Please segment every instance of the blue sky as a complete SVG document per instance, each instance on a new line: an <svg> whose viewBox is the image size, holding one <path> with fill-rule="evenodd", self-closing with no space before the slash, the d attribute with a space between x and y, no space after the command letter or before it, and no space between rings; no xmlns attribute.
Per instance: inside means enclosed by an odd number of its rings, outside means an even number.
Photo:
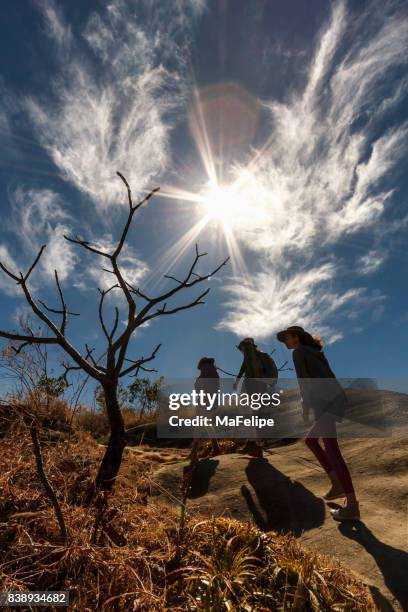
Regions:
<svg viewBox="0 0 408 612"><path fill-rule="evenodd" d="M229 254L230 265L205 283L212 288L205 306L160 319L135 333L130 356L148 355L160 341L163 345L154 363L160 374L171 377L194 375L198 357L211 354L224 369L237 372L241 356L235 348L238 338L252 335L263 349L276 349L278 365L289 356L273 337L280 327L298 323L323 336L332 365L338 376L405 377L408 334L407 281L407 172L408 86L407 63L408 19L406 2L351 1L179 0L172 2L141 0L63 2L41 0L3 1L0 43L0 202L1 210L0 259L14 270L28 269L41 243L48 246L30 284L36 298L55 306L53 275L57 267L70 309L82 313L70 321L69 338L82 351L86 342L101 354L105 345L96 319L97 287L107 287L111 278L100 270L103 263L65 242L62 234L80 235L108 249L114 242L126 217L126 194L115 173L119 169L130 181L135 197L158 185L162 193L139 212L132 228L122 262L128 278L151 296L170 286L165 273L180 277L192 261L195 241L208 255L199 272L207 272ZM27 307L9 278L1 276L0 328L16 329L18 318L27 316ZM115 304L124 307L114 296L106 305L112 311ZM195 298L193 290L175 303Z"/></svg>

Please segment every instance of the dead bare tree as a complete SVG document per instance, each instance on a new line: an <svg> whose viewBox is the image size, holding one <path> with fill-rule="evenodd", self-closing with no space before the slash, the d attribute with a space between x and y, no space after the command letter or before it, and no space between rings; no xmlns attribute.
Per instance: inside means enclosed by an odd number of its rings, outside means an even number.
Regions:
<svg viewBox="0 0 408 612"><path fill-rule="evenodd" d="M110 425L110 435L105 453L99 468L95 483L95 490L111 490L120 467L124 448L126 444L124 423L118 399L118 383L123 377L143 371L150 371L145 365L154 359L161 345L156 346L150 356L137 359L128 358L129 343L135 330L149 321L160 316L170 315L200 305L211 289L208 288L189 303L169 308L168 301L180 292L203 282L218 272L227 262L229 257L209 273L204 275L197 273L197 267L200 259L208 254L199 252L197 245L195 256L183 280L170 276L165 276L174 282L174 287L155 297L148 296L127 281L119 263L120 256L136 211L152 197L158 188L153 190L137 204L133 204L131 189L126 179L121 173L117 173L127 189L128 215L121 236L113 253L103 251L84 239L64 236L66 240L85 249L106 260L109 267L105 269L115 278L115 282L106 290L99 289L100 296L98 310L99 322L106 341L106 349L103 362L94 358L92 349L86 345L84 354L72 345L66 335L68 316L72 314L68 309L56 269L55 280L60 303L59 307L53 308L34 298L28 286L29 278L40 260L46 246L42 246L34 261L26 273L14 273L0 262L0 269L20 286L26 300L34 314L43 322L50 333L49 336L0 331L0 337L21 343L17 350L21 351L26 345L37 344L56 345L63 349L71 360L66 366L66 371L75 370L82 370L101 385L104 393L107 413ZM107 295L111 290L119 290L126 300L127 312L125 330L119 333L118 329L119 311L116 306L113 327L108 329L104 315L104 302ZM56 315L61 318L57 324L50 315ZM136 301L142 301L140 309Z"/></svg>

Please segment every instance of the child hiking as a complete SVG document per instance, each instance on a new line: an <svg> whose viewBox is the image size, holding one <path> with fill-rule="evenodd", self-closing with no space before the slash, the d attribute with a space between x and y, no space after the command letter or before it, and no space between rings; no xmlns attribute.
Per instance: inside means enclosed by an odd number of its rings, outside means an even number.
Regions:
<svg viewBox="0 0 408 612"><path fill-rule="evenodd" d="M243 354L243 359L241 367L234 384L234 389L238 388L239 380L244 376L244 380L241 389L241 393L245 393L249 395L270 392L270 387L275 386L278 378L278 370L274 361L271 356L264 352L259 350L253 338L248 337L242 340L237 347ZM262 447L258 444L256 440L247 440L244 446L240 451L251 456L260 458L263 456Z"/></svg>
<svg viewBox="0 0 408 612"><path fill-rule="evenodd" d="M307 332L301 326L291 326L277 334L277 339L285 344L288 349L293 351L293 360L302 397L305 422L312 410L314 421L305 438L305 443L315 456L327 474L331 482L331 488L323 498L328 501L346 497L346 506L332 513L334 520L360 520L359 506L350 473L338 445L336 421L342 421L347 400L343 390L337 380L324 354L321 340ZM319 442L319 438L323 441L323 447ZM321 379L313 382L309 379Z"/></svg>

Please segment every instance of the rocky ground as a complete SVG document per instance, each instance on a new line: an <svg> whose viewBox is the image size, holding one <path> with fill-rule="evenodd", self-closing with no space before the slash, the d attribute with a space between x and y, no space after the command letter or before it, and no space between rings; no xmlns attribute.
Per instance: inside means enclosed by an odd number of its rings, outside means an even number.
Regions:
<svg viewBox="0 0 408 612"><path fill-rule="evenodd" d="M321 497L329 487L325 475L302 441L289 445L266 450L263 459L254 459L240 454L230 454L202 460L195 474L188 504L189 512L218 516L230 516L243 521L251 521L264 531L292 532L309 548L333 556L350 568L369 585L381 610L408 610L408 440L395 438L351 439L342 441L341 445L351 468L361 505L362 522L338 525L331 517L330 510ZM174 505L179 494L180 479L187 462L174 461L159 468L153 477L159 496Z"/></svg>

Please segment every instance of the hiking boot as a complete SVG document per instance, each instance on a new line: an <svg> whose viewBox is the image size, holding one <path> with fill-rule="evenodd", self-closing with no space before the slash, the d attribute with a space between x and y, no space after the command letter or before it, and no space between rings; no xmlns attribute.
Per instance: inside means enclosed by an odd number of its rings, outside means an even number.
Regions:
<svg viewBox="0 0 408 612"><path fill-rule="evenodd" d="M360 520L360 513L359 506L358 502L352 502L341 508L332 512L333 519L338 521L349 520L356 521Z"/></svg>
<svg viewBox="0 0 408 612"><path fill-rule="evenodd" d="M252 441L247 441L242 449L241 448L238 452L242 454L246 454L256 458L261 458L263 457L263 453L262 449L259 445Z"/></svg>
<svg viewBox="0 0 408 612"><path fill-rule="evenodd" d="M332 483L332 485L328 492L322 498L326 501L332 501L338 499L343 498L346 496L343 490L340 485L341 484L336 483Z"/></svg>

